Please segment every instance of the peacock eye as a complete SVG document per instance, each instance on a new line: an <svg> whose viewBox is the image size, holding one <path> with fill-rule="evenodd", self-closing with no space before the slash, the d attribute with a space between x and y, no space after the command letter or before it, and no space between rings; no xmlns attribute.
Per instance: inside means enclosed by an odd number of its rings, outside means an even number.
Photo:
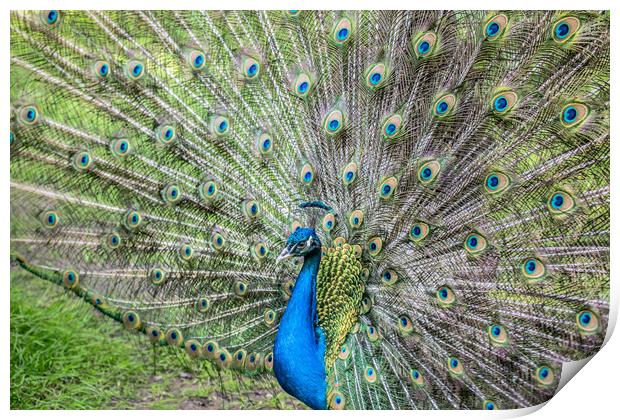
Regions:
<svg viewBox="0 0 620 420"><path fill-rule="evenodd" d="M73 167L77 170L82 172L91 169L92 165L92 158L88 152L79 152L74 154L71 159Z"/></svg>
<svg viewBox="0 0 620 420"><path fill-rule="evenodd" d="M387 69L385 63L376 63L367 69L366 74L366 86L372 90L377 89L383 86L387 77Z"/></svg>
<svg viewBox="0 0 620 420"><path fill-rule="evenodd" d="M436 160L431 160L421 165L418 170L418 180L424 185L428 185L432 183L436 179L439 174L441 168L441 164Z"/></svg>
<svg viewBox="0 0 620 420"><path fill-rule="evenodd" d="M486 249L487 245L487 241L485 237L477 233L472 233L465 238L464 246L466 251L471 255L477 255L481 253Z"/></svg>
<svg viewBox="0 0 620 420"><path fill-rule="evenodd" d="M323 125L325 131L327 135L334 136L342 130L343 126L344 117L343 112L339 109L333 109L324 119Z"/></svg>
<svg viewBox="0 0 620 420"><path fill-rule="evenodd" d="M206 60L205 55L202 51L196 50L192 50L187 53L186 58L188 64L192 70L197 71L204 69L206 65Z"/></svg>
<svg viewBox="0 0 620 420"><path fill-rule="evenodd" d="M510 186L511 180L509 176L501 172L490 172L485 179L484 186L486 191L490 194L496 194L500 193L505 190Z"/></svg>
<svg viewBox="0 0 620 420"><path fill-rule="evenodd" d="M44 25L50 28L54 28L58 26L60 22L61 15L59 10L45 10L40 12L40 18Z"/></svg>
<svg viewBox="0 0 620 420"><path fill-rule="evenodd" d="M522 273L528 281L536 281L543 278L546 274L546 268L542 261L536 258L529 258L522 262L521 269Z"/></svg>
<svg viewBox="0 0 620 420"><path fill-rule="evenodd" d="M310 75L306 73L299 73L294 80L291 86L291 91L297 96L301 98L305 98L309 93L312 87L313 83L312 79Z"/></svg>
<svg viewBox="0 0 620 420"><path fill-rule="evenodd" d="M107 61L99 60L94 63L93 70L95 76L100 79L106 79L108 76L110 72L110 65Z"/></svg>
<svg viewBox="0 0 620 420"><path fill-rule="evenodd" d="M568 128L573 127L579 124L585 120L589 113L589 109L586 105L579 103L570 103L563 108L561 115L561 121L564 126Z"/></svg>
<svg viewBox="0 0 620 420"><path fill-rule="evenodd" d="M156 140L160 143L165 145L169 144L175 140L176 134L176 130L174 126L167 124L162 124L155 130L155 134Z"/></svg>
<svg viewBox="0 0 620 420"><path fill-rule="evenodd" d="M350 38L352 28L352 24L348 17L344 17L337 22L332 32L332 38L334 42L338 45L342 45L347 42Z"/></svg>
<svg viewBox="0 0 620 420"><path fill-rule="evenodd" d="M494 40L498 38L504 31L506 27L508 20L506 16L502 14L495 16L488 20L485 26L484 30L486 39L490 40Z"/></svg>
<svg viewBox="0 0 620 420"><path fill-rule="evenodd" d="M385 120L382 126L382 134L384 138L389 140L393 139L399 135L402 124L402 116L398 114L394 114Z"/></svg>
<svg viewBox="0 0 620 420"><path fill-rule="evenodd" d="M550 212L555 215L560 215L568 213L576 207L575 201L573 197L567 192L563 191L555 191L549 196L547 204Z"/></svg>
<svg viewBox="0 0 620 420"><path fill-rule="evenodd" d="M119 158L123 158L127 156L131 151L131 146L128 140L120 138L118 139L114 139L110 144L110 150L115 157Z"/></svg>
<svg viewBox="0 0 620 420"><path fill-rule="evenodd" d="M413 225L409 231L408 237L411 241L415 242L419 242L426 238L429 232L429 227L427 223L423 222L418 222Z"/></svg>
<svg viewBox="0 0 620 420"><path fill-rule="evenodd" d="M538 383L543 386L547 386L552 385L555 379L555 375L552 369L547 366L541 366L537 368L534 376Z"/></svg>
<svg viewBox="0 0 620 420"><path fill-rule="evenodd" d="M38 108L34 105L28 105L21 108L18 113L18 118L20 122L26 125L33 125L37 123L39 119L40 114Z"/></svg>
<svg viewBox="0 0 620 420"><path fill-rule="evenodd" d="M421 35L415 42L414 46L416 55L420 58L428 57L433 51L435 47L437 41L437 37L435 33L431 32L428 32Z"/></svg>
<svg viewBox="0 0 620 420"><path fill-rule="evenodd" d="M304 185L309 185L313 182L315 174L314 173L313 167L309 163L305 163L301 168L299 172L299 178L300 182Z"/></svg>
<svg viewBox="0 0 620 420"><path fill-rule="evenodd" d="M132 80L137 80L144 76L144 65L141 61L137 60L131 60L126 64L125 69L126 75Z"/></svg>
<svg viewBox="0 0 620 420"><path fill-rule="evenodd" d="M228 118L224 115L215 115L211 120L211 131L217 136L221 136L226 135L230 128L230 123Z"/></svg>
<svg viewBox="0 0 620 420"><path fill-rule="evenodd" d="M259 75L261 67L260 63L254 58L249 56L245 56L242 60L242 72L244 77L249 80L253 80Z"/></svg>
<svg viewBox="0 0 620 420"><path fill-rule="evenodd" d="M574 17L567 17L560 20L554 24L552 36L555 42L559 43L563 43L567 41L573 37L576 32L580 27L580 22L578 18Z"/></svg>
<svg viewBox="0 0 620 420"><path fill-rule="evenodd" d="M452 94L448 94L439 98L435 103L433 109L434 114L437 118L441 118L445 117L450 114L453 109L456 102L456 96Z"/></svg>
<svg viewBox="0 0 620 420"><path fill-rule="evenodd" d="M509 91L499 92L493 99L492 102L493 111L498 114L503 114L507 112L513 108L516 103L518 98L515 92Z"/></svg>
<svg viewBox="0 0 620 420"><path fill-rule="evenodd" d="M394 192L398 185L398 180L394 176L384 179L383 181L379 186L379 194L380 198L384 199L388 199L393 196Z"/></svg>
<svg viewBox="0 0 620 420"><path fill-rule="evenodd" d="M349 162L342 170L342 181L344 185L349 185L354 182L357 176L358 168L358 166L356 162Z"/></svg>
<svg viewBox="0 0 620 420"><path fill-rule="evenodd" d="M261 132L257 137L255 143L255 148L259 155L267 158L273 156L273 140L271 134L268 132Z"/></svg>
<svg viewBox="0 0 620 420"><path fill-rule="evenodd" d="M594 334L598 332L600 328L600 324L599 317L593 311L589 310L581 310L576 316L577 325L580 332L584 335L589 335Z"/></svg>

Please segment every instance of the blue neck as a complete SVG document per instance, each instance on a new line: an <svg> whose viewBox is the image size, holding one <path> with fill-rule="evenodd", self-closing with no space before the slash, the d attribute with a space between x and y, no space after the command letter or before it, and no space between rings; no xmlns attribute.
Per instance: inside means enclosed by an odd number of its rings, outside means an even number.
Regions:
<svg viewBox="0 0 620 420"><path fill-rule="evenodd" d="M326 376L324 362L325 340L320 328L316 327L316 282L321 256L321 249L317 249L305 256L304 263L296 281L293 292L279 326L274 345L274 371L277 379L284 390L314 409L325 409L327 405L326 396Z"/></svg>

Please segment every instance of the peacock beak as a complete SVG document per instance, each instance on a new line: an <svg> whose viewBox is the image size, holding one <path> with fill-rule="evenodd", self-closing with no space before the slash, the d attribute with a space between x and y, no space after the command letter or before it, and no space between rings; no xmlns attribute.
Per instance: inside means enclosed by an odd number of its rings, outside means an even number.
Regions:
<svg viewBox="0 0 620 420"><path fill-rule="evenodd" d="M285 247L277 258L276 261L276 263L278 263L285 259L292 257L291 250L288 246L286 247Z"/></svg>

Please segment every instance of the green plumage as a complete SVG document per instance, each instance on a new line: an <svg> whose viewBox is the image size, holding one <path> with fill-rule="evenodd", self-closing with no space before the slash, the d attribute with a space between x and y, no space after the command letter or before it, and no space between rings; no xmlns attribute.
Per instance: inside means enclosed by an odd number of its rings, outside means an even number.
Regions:
<svg viewBox="0 0 620 420"><path fill-rule="evenodd" d="M276 264L276 257L296 227L315 227L325 249L317 283L318 324L326 336L327 398L329 408L477 409L526 407L549 400L557 387L564 362L590 356L600 348L607 328L609 307L609 12L592 11L350 11L13 11L11 15L11 256L16 265L64 288L154 344L183 348L190 357L260 377L272 374L274 337L293 290L301 261ZM321 200L333 209L318 216L298 204Z"/></svg>

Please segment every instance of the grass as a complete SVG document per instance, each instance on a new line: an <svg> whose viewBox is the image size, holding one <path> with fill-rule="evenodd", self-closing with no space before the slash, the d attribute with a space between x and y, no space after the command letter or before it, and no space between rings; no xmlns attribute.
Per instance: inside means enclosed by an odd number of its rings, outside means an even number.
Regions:
<svg viewBox="0 0 620 420"><path fill-rule="evenodd" d="M78 300L58 287L19 271L11 276L11 325L10 329L11 351L11 384L10 405L12 409L201 409L205 408L228 409L253 409L304 408L301 403L284 393L272 377L247 378L230 371L219 371L207 362L190 360L182 351L165 347L154 350L144 339L125 331L121 326L98 313L89 305Z"/></svg>

